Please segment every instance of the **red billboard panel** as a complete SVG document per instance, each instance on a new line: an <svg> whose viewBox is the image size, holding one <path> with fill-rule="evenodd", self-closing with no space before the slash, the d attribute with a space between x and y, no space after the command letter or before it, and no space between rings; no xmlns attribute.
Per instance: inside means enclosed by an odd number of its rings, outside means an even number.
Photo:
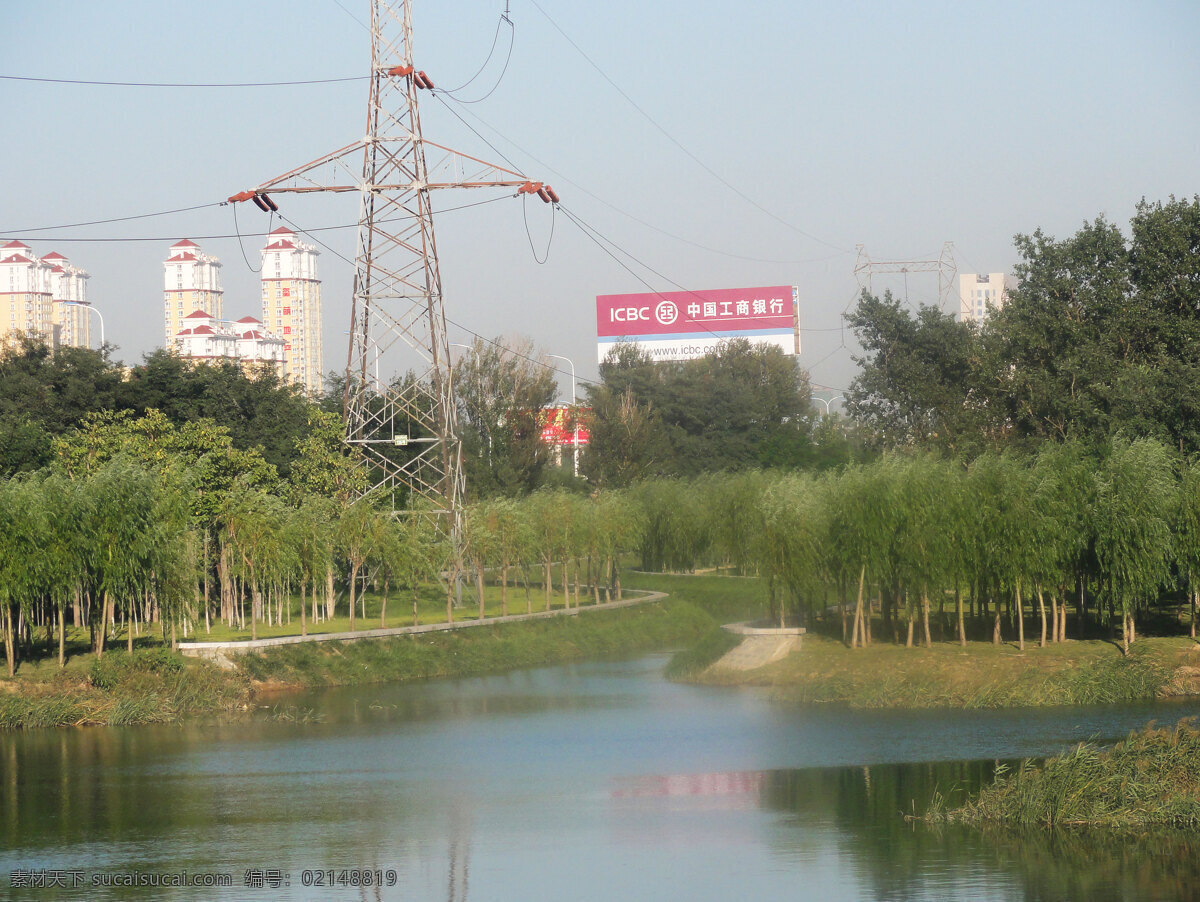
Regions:
<svg viewBox="0 0 1200 902"><path fill-rule="evenodd" d="M799 335L797 325L797 289L792 286L766 287L597 296L598 351L601 361L617 341L635 341L656 359L684 359L700 356L730 338L740 337L777 345L790 354L799 354Z"/></svg>
<svg viewBox="0 0 1200 902"><path fill-rule="evenodd" d="M541 440L549 445L572 446L576 444L586 446L590 440L590 434L584 422L590 412L590 408L555 407L542 410Z"/></svg>

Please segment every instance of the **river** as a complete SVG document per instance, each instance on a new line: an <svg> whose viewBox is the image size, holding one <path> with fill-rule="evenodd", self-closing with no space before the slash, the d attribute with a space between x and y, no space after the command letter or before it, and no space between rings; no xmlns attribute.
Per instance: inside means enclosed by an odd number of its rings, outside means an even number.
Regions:
<svg viewBox="0 0 1200 902"><path fill-rule="evenodd" d="M661 677L664 656L586 663L481 678L363 687L284 696L242 722L0 734L0 899L210 899L615 900L1185 898L1200 881L1200 840L1167 833L1131 842L1068 835L1015 837L907 824L902 813L922 810L935 790L954 799L992 779L996 763L1057 752L1082 739L1114 740L1153 719L1165 723L1200 713L1200 702L1014 711L856 712L773 702L762 691L672 684Z"/></svg>

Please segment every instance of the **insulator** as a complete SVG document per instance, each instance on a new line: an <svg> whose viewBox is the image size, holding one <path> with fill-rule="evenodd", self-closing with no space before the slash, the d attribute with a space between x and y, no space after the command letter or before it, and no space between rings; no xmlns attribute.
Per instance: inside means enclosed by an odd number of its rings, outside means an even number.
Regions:
<svg viewBox="0 0 1200 902"><path fill-rule="evenodd" d="M544 186L538 189L537 193L540 198L546 203L551 203L551 199L549 193Z"/></svg>
<svg viewBox="0 0 1200 902"><path fill-rule="evenodd" d="M559 197L552 187L546 185L545 189L549 196L551 201L557 205L560 201Z"/></svg>
<svg viewBox="0 0 1200 902"><path fill-rule="evenodd" d="M229 197L227 202L234 203L242 202L250 199L255 196L253 191L243 191Z"/></svg>
<svg viewBox="0 0 1200 902"><path fill-rule="evenodd" d="M278 212L278 205L265 193L260 196L272 213L273 212Z"/></svg>
<svg viewBox="0 0 1200 902"><path fill-rule="evenodd" d="M252 200L259 209L264 212L270 212L270 209L259 194L253 194Z"/></svg>
<svg viewBox="0 0 1200 902"><path fill-rule="evenodd" d="M387 71L387 75L392 76L397 76L401 77L411 75L415 68L411 65L401 65L393 67Z"/></svg>
<svg viewBox="0 0 1200 902"><path fill-rule="evenodd" d="M424 71L419 71L417 74L417 81L420 86L430 90L434 89L434 84Z"/></svg>
<svg viewBox="0 0 1200 902"><path fill-rule="evenodd" d="M518 194L529 194L533 193L537 190L532 182L527 181L518 188Z"/></svg>

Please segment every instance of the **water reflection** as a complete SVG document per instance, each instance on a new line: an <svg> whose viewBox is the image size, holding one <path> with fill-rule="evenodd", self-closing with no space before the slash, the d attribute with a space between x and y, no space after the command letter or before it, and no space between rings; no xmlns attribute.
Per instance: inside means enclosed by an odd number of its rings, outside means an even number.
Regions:
<svg viewBox="0 0 1200 902"><path fill-rule="evenodd" d="M106 889L86 893L12 888L8 876L17 868L71 868L99 872L228 872L235 878L230 889L176 894L172 898L391 899L690 899L763 898L846 899L1188 898L1200 881L1200 843L1185 834L1160 834L1132 839L1069 833L1017 835L910 823L938 792L953 804L993 779L997 761L940 761L951 749L1044 755L1090 735L1117 736L1156 715L1153 708L1074 709L1068 712L878 714L778 706L761 694L668 684L658 676L658 660L550 668L484 679L334 691L281 701L320 715L306 722L278 722L266 716L238 723L0 734L0 898L164 898L162 890ZM339 887L316 892L299 884L304 869L394 869L396 887ZM292 876L291 887L257 892L243 887L243 874L251 868L275 868Z"/></svg>

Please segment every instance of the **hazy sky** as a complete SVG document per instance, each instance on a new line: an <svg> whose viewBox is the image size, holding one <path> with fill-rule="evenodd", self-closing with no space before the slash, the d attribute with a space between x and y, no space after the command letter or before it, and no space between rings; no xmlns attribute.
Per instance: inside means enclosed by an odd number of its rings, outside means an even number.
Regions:
<svg viewBox="0 0 1200 902"><path fill-rule="evenodd" d="M804 363L817 383L843 388L853 376L852 336L840 328L842 311L855 299L855 245L861 243L874 260L933 257L951 240L960 273L1009 270L1015 261L1011 236L1038 228L1061 238L1101 213L1125 227L1137 201L1200 192L1200 4L1193 2L821 3L775 0L746 3L510 0L513 47L508 69L496 87L510 31L503 26L493 64L457 98L481 103L446 102L530 177L553 184L567 209L631 255L635 279L562 214L514 198L443 214L436 222L448 317L483 336L525 335L544 351L573 358L581 379L596 375L594 298L597 294L789 284L800 286ZM162 264L173 241L187 236L222 259L226 316L260 315L258 277L242 260L230 206L55 232L32 229L215 203L364 135L367 81L292 87L176 89L66 85L4 79L0 81L4 138L0 151L0 239L21 238L40 256L56 249L90 272L89 294L126 363L161 345ZM0 1L0 75L130 82L259 82L363 76L369 66L368 0L207 0L195 3ZM414 1L416 63L442 88L469 80L487 57L504 7L502 0ZM337 252L353 257L358 207L354 195L298 197L279 196L282 212L303 228L349 227L316 233ZM352 267L322 250L326 370L344 367ZM424 137L498 163L497 153L431 96L423 94ZM266 217L249 204L237 210L245 254L257 269ZM911 303L936 301L937 278L913 274L906 287ZM505 195L506 191L439 193L440 209ZM470 342L470 333L451 325L451 341ZM898 277L874 285L906 291Z"/></svg>

